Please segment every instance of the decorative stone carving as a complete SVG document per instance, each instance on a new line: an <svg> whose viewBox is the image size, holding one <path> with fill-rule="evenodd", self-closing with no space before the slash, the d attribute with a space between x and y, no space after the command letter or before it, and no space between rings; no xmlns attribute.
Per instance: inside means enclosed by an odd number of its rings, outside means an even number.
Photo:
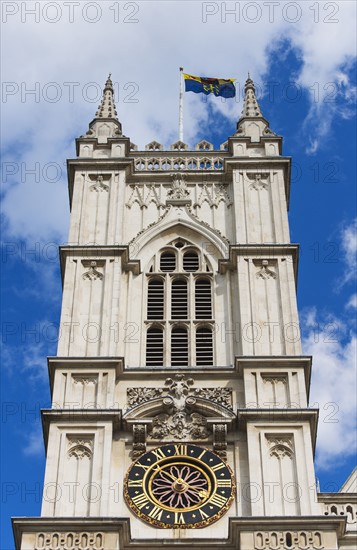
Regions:
<svg viewBox="0 0 357 550"><path fill-rule="evenodd" d="M140 157L135 157L134 162L135 170L140 172L147 171L164 171L183 170L196 171L207 170L222 171L224 168L224 157L215 155L209 156L203 158L191 153L181 157L159 156L154 158Z"/></svg>
<svg viewBox="0 0 357 550"><path fill-rule="evenodd" d="M36 533L36 538L34 550L105 550L104 543L104 533L100 532L58 532L52 533L44 532Z"/></svg>
<svg viewBox="0 0 357 550"><path fill-rule="evenodd" d="M220 150L227 151L228 149L228 140L226 141L220 145Z"/></svg>
<svg viewBox="0 0 357 550"><path fill-rule="evenodd" d="M173 143L170 147L171 150L178 151L186 150L188 149L188 145L183 142L179 140L177 142Z"/></svg>
<svg viewBox="0 0 357 550"><path fill-rule="evenodd" d="M325 548L323 544L323 537L321 532L317 531L279 531L275 532L254 532L254 550L286 550L287 548L293 550L321 550Z"/></svg>
<svg viewBox="0 0 357 550"><path fill-rule="evenodd" d="M199 196L197 201L194 205L194 207L202 207L203 203L207 202L211 208L217 208L220 202L223 202L229 208L233 203L229 195L227 190L227 186L220 184L203 184L202 189Z"/></svg>
<svg viewBox="0 0 357 550"><path fill-rule="evenodd" d="M280 460L285 457L293 458L294 454L294 448L292 436L286 436L278 434L279 435L266 435L267 442L270 456L275 456Z"/></svg>
<svg viewBox="0 0 357 550"><path fill-rule="evenodd" d="M213 427L213 448L214 452L224 460L227 460L227 426L224 424L215 424Z"/></svg>
<svg viewBox="0 0 357 550"><path fill-rule="evenodd" d="M211 430L207 423L206 417L194 410L197 398L205 399L232 410L232 388L194 388L194 380L177 373L173 378L169 377L165 381L165 387L153 388L127 388L127 396L129 408L135 407L156 399L162 399L162 405L165 411L154 416L147 434L153 439L174 438L180 440L188 438L195 440L204 439L208 437ZM226 447L224 434L225 426L222 433L221 428L217 428L217 450L224 452Z"/></svg>
<svg viewBox="0 0 357 550"><path fill-rule="evenodd" d="M264 384L265 384L269 383L273 385L276 385L280 383L284 385L288 384L287 376L285 375L274 374L272 375L262 375L262 379Z"/></svg>
<svg viewBox="0 0 357 550"><path fill-rule="evenodd" d="M201 140L200 142L196 144L195 149L201 151L207 151L212 150L214 149L213 144L205 140Z"/></svg>
<svg viewBox="0 0 357 550"><path fill-rule="evenodd" d="M163 150L163 145L158 142L154 140L145 146L145 149L151 151L159 151Z"/></svg>
<svg viewBox="0 0 357 550"><path fill-rule="evenodd" d="M83 259L82 263L84 267L88 267L89 269L84 274L83 272L82 279L91 281L98 280L102 280L104 276L98 269L99 267L103 267L105 262L103 261L98 261L90 260L92 261L84 260Z"/></svg>
<svg viewBox="0 0 357 550"><path fill-rule="evenodd" d="M167 437L172 437L179 440L189 438L194 440L207 438L209 434L206 418L197 413L192 413L188 416L185 410L182 409L171 415L163 413L156 416L153 420L152 425L149 431L149 435L154 439L163 439Z"/></svg>
<svg viewBox="0 0 357 550"><path fill-rule="evenodd" d="M184 175L180 174L173 174L171 186L167 194L167 204L186 204L190 202L189 196L189 192L187 186Z"/></svg>
<svg viewBox="0 0 357 550"><path fill-rule="evenodd" d="M133 445L132 456L133 460L140 458L140 456L146 452L146 426L143 424L133 424Z"/></svg>
<svg viewBox="0 0 357 550"><path fill-rule="evenodd" d="M101 192L106 191L104 192L108 192L109 188L109 185L106 184L102 175L98 175L96 180L95 184L91 185L90 187L90 191Z"/></svg>
<svg viewBox="0 0 357 550"><path fill-rule="evenodd" d="M162 396L164 388L157 388L137 387L127 389L127 401L130 408L134 407L143 403Z"/></svg>
<svg viewBox="0 0 357 550"><path fill-rule="evenodd" d="M91 438L76 436L78 437L68 437L68 446L67 457L70 458L74 457L78 460L82 460L83 458L87 458L91 459L93 454L93 438Z"/></svg>
<svg viewBox="0 0 357 550"><path fill-rule="evenodd" d="M269 174L267 173L247 173L246 175L248 180L252 182L249 187L250 187L250 189L258 190L267 189L269 184Z"/></svg>
<svg viewBox="0 0 357 550"><path fill-rule="evenodd" d="M232 410L232 389L220 387L212 388L193 388L194 380L191 378L186 379L184 375L177 374L174 379L168 377L165 381L165 387L152 388L142 387L135 387L127 389L127 399L129 408L131 408L156 398L167 396L172 396L178 399L189 396L196 396L220 404L227 408Z"/></svg>
<svg viewBox="0 0 357 550"><path fill-rule="evenodd" d="M91 384L96 385L98 382L98 376L96 375L72 375L73 382L75 385L80 384L84 386Z"/></svg>
<svg viewBox="0 0 357 550"><path fill-rule="evenodd" d="M266 280L271 279L276 279L277 277L276 272L271 268L272 266L269 267L269 260L265 259L258 262L254 260L254 264L259 266L260 263L260 266L256 274L256 278L261 278Z"/></svg>
<svg viewBox="0 0 357 550"><path fill-rule="evenodd" d="M344 504L336 503L326 503L324 506L324 516L336 516L347 515L347 524L357 524L357 508L354 504L350 503L342 503Z"/></svg>
<svg viewBox="0 0 357 550"><path fill-rule="evenodd" d="M126 205L130 209L134 203L138 203L141 209L148 207L152 201L158 208L166 208L165 204L161 201L160 196L160 185L155 185L153 184L148 186L144 185L136 185L132 186L132 191Z"/></svg>

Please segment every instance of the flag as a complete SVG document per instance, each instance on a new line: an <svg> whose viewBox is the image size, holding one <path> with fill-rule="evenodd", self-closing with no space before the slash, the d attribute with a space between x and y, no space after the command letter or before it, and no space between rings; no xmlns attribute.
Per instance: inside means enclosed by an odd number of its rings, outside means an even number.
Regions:
<svg viewBox="0 0 357 550"><path fill-rule="evenodd" d="M226 98L230 98L235 97L236 90L234 85L235 79L224 79L201 77L194 76L184 73L183 73L185 84L185 92L191 91L195 93L203 93L207 95L212 93L216 96L220 96Z"/></svg>

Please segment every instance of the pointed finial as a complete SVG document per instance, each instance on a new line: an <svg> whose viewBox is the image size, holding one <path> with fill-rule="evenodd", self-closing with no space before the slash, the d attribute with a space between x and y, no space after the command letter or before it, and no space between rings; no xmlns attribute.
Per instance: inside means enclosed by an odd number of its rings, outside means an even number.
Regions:
<svg viewBox="0 0 357 550"><path fill-rule="evenodd" d="M96 118L113 118L117 119L117 115L116 108L114 101L114 93L113 84L111 78L111 74L110 72L104 88L102 100L100 106L99 104L98 110L96 114Z"/></svg>

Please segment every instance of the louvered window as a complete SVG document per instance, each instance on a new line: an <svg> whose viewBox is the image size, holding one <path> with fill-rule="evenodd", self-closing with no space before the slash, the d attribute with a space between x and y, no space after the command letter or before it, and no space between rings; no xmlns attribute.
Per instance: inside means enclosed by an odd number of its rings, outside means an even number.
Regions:
<svg viewBox="0 0 357 550"><path fill-rule="evenodd" d="M148 287L148 301L147 316L148 320L160 320L164 319L164 281L159 279L149 280Z"/></svg>
<svg viewBox="0 0 357 550"><path fill-rule="evenodd" d="M186 252L183 256L183 267L184 271L189 272L194 272L198 270L199 268L199 261L198 254L195 252L188 251L190 252Z"/></svg>
<svg viewBox="0 0 357 550"><path fill-rule="evenodd" d="M195 315L196 319L212 319L212 309L211 286L211 281L206 278L198 278L195 283Z"/></svg>
<svg viewBox="0 0 357 550"><path fill-rule="evenodd" d="M186 327L173 327L171 334L171 364L173 367L178 366L188 366L188 333Z"/></svg>
<svg viewBox="0 0 357 550"><path fill-rule="evenodd" d="M187 281L186 279L180 278L172 281L171 306L171 317L173 320L184 319L188 319L188 302Z"/></svg>
<svg viewBox="0 0 357 550"><path fill-rule="evenodd" d="M214 362L214 342L212 324L214 320L212 268L207 259L194 245L181 238L178 238L167 244L163 250L159 251L148 268L146 321L147 327L146 354L146 364L153 367L168 366L176 367L183 366L212 366Z"/></svg>
<svg viewBox="0 0 357 550"><path fill-rule="evenodd" d="M163 272L171 272L175 271L176 267L176 256L174 252L163 252L160 257L160 270Z"/></svg>
<svg viewBox="0 0 357 550"><path fill-rule="evenodd" d="M158 367L163 366L164 351L163 340L163 330L159 327L150 327L147 332L146 360L146 365L152 367Z"/></svg>
<svg viewBox="0 0 357 550"><path fill-rule="evenodd" d="M213 365L213 346L212 329L209 327L204 327L196 329L196 366L208 366Z"/></svg>

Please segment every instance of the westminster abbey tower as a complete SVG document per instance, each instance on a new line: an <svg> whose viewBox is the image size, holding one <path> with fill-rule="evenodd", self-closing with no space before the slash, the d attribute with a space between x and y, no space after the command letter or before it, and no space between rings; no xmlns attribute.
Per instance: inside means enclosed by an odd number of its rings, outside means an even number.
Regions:
<svg viewBox="0 0 357 550"><path fill-rule="evenodd" d="M60 248L63 291L60 337L57 356L48 358L53 407L42 411L47 457L41 517L13 519L17 550L156 550L161 549L328 550L353 548L356 532L356 495L351 494L352 481L347 481L341 493L317 493L313 462L319 412L308 405L312 358L302 355L296 297L298 245L290 243L288 217L291 159L282 155L282 138L272 131L257 102L253 80L246 80L243 111L235 133L217 150L205 139L191 149L180 140L167 149L154 140L142 151L123 133L114 102L113 86L110 77L105 84L102 101L87 133L76 140L77 158L67 161L71 216L68 244Z"/></svg>

